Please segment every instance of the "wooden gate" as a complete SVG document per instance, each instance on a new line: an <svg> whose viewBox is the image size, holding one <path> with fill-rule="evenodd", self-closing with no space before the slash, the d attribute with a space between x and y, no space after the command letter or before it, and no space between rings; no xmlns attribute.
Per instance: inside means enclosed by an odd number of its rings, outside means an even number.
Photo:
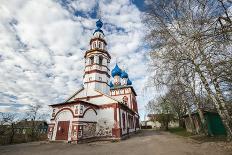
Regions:
<svg viewBox="0 0 232 155"><path fill-rule="evenodd" d="M68 136L69 128L70 121L59 121L57 127L56 140L68 140Z"/></svg>

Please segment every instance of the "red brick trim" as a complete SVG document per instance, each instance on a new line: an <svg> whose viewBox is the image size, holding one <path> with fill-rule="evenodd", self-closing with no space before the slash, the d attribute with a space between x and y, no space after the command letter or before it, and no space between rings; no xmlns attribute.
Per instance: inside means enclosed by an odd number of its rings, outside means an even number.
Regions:
<svg viewBox="0 0 232 155"><path fill-rule="evenodd" d="M95 82L104 83L108 85L108 86L110 85L106 82L95 80L91 80L93 81L84 82L87 83Z"/></svg>
<svg viewBox="0 0 232 155"><path fill-rule="evenodd" d="M117 124L117 108L115 106L114 111L114 120Z"/></svg>
<svg viewBox="0 0 232 155"><path fill-rule="evenodd" d="M131 95L133 93L127 93L114 95L111 93L112 95L110 96L116 96L127 95Z"/></svg>
<svg viewBox="0 0 232 155"><path fill-rule="evenodd" d="M90 96L78 98L73 99L75 100L77 100L88 99L95 98L103 96L102 94L100 95Z"/></svg>
<svg viewBox="0 0 232 155"><path fill-rule="evenodd" d="M99 105L100 110L101 109L110 108L116 108L118 103L110 103L112 104L107 104Z"/></svg>
<svg viewBox="0 0 232 155"><path fill-rule="evenodd" d="M87 74L98 73L101 74L106 74L109 79L110 77L110 76L108 72L95 69L94 70L86 71L85 70L84 77L86 73Z"/></svg>
<svg viewBox="0 0 232 155"><path fill-rule="evenodd" d="M61 111L68 110L72 113L73 117L75 117L73 112L71 108L69 108L65 107L65 108L60 109L55 115L53 119L50 120L55 120L56 117Z"/></svg>
<svg viewBox="0 0 232 155"><path fill-rule="evenodd" d="M94 38L90 40L90 46L92 42L97 40L101 41L105 43L105 45L107 45L106 41L104 39L98 38Z"/></svg>
<svg viewBox="0 0 232 155"><path fill-rule="evenodd" d="M97 63L92 63L94 64L86 65L85 68L95 66L93 65L98 65L102 67L106 67L108 71L109 70L110 72L110 69L105 65L101 65Z"/></svg>
<svg viewBox="0 0 232 155"><path fill-rule="evenodd" d="M84 112L82 116L84 117L84 116L87 111L91 109L94 110L95 114L97 115L97 114L96 110L92 107L88 107Z"/></svg>
<svg viewBox="0 0 232 155"><path fill-rule="evenodd" d="M98 122L88 121L72 121L72 123L96 123Z"/></svg>
<svg viewBox="0 0 232 155"><path fill-rule="evenodd" d="M57 104L50 105L50 106L55 107L61 107L71 105L73 105L78 104L76 105L81 104L91 106L96 107L94 108L98 108L98 105L97 105L87 102L79 100L78 101L78 97L76 100L70 102L66 102ZM91 98L90 96L89 98Z"/></svg>
<svg viewBox="0 0 232 155"><path fill-rule="evenodd" d="M107 54L107 55L111 60L111 57L109 53L105 50L97 48L95 49L91 49L86 51L84 58L86 58L87 54L95 51L99 51L99 52Z"/></svg>

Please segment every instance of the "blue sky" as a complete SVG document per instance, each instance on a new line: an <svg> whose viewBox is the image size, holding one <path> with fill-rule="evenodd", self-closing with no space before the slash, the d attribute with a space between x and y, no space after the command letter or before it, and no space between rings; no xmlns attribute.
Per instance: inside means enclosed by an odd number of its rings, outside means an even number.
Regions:
<svg viewBox="0 0 232 155"><path fill-rule="evenodd" d="M102 20L104 24L103 28L108 44L108 50L112 57L111 64L111 68L113 67L117 58L120 66L128 72L138 96L139 111L142 119L145 113L144 106L148 100L157 95L155 92L148 92L144 89L147 84L149 75L147 71L148 67L148 61L147 52L150 52L144 47L143 39L145 30L140 18L144 9L144 2L139 0L98 0L91 0L91 2L84 0L33 0L29 1L21 0L3 0L0 4L0 89L0 111L5 112L13 112L26 113L29 104L39 104L43 105L43 112L50 114L50 110L47 105L55 103L62 102L77 90L81 86L84 67L84 53L88 48L89 40L95 28L95 23L98 17L97 12L100 12Z"/></svg>

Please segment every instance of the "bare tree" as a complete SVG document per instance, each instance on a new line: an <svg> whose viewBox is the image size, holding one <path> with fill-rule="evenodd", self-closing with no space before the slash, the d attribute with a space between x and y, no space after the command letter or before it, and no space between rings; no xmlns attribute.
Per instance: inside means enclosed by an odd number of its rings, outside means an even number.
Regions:
<svg viewBox="0 0 232 155"><path fill-rule="evenodd" d="M31 123L31 136L34 141L37 138L38 134L37 127L39 122L37 121L42 120L44 120L47 116L46 114L42 114L41 112L42 106L37 104L33 104L29 105L28 111L26 113L26 119L29 119Z"/></svg>
<svg viewBox="0 0 232 155"><path fill-rule="evenodd" d="M0 112L0 123L1 121L0 128L0 135L5 136L6 140L5 142L2 142L6 144L9 143L13 143L15 134L15 127L16 117L17 115L13 113L4 113Z"/></svg>
<svg viewBox="0 0 232 155"><path fill-rule="evenodd" d="M217 2L209 0L195 0L155 1L148 1L149 5L148 11L145 16L144 20L149 31L147 38L148 43L153 50L151 53L151 57L154 61L154 68L156 77L154 81L157 83L166 85L179 78L183 79L184 83L189 83L188 90L192 94L193 98L197 94L193 84L194 82L201 83L217 110L222 120L227 132L228 141L232 139L232 119L228 112L226 100L230 99L231 94L226 93L230 96L225 98L225 90L231 90L231 75L232 69L227 67L231 65L232 56L231 49L231 28L221 31L215 31L215 26L218 30L217 22L219 17L224 17L225 11L224 5L221 5L220 1ZM187 78L189 73L193 79L189 78L186 82L186 76ZM225 33L230 39L224 37ZM195 97L194 101L197 102L197 98ZM227 14L225 18L230 18ZM155 64L159 61L159 65Z"/></svg>

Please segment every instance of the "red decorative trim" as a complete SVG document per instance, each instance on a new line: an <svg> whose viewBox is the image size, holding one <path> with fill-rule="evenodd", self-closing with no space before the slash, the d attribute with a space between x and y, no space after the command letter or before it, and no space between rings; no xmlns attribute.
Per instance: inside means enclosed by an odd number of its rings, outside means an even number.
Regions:
<svg viewBox="0 0 232 155"><path fill-rule="evenodd" d="M77 100L88 99L86 100L93 98L95 98L103 96L102 94L100 95L90 96L78 98L73 99L76 100Z"/></svg>
<svg viewBox="0 0 232 155"><path fill-rule="evenodd" d="M61 111L65 110L69 110L72 114L74 118L75 117L73 112L71 108L69 108L65 107L65 108L60 109L55 115L53 119L50 120L55 120L56 117Z"/></svg>
<svg viewBox="0 0 232 155"><path fill-rule="evenodd" d="M95 106L93 107L98 108L98 105L93 104L85 101L78 100L78 97L75 101L67 102L57 104L49 105L53 107L59 107L57 108L62 107L65 105L65 106L76 105L81 104L91 106Z"/></svg>
<svg viewBox="0 0 232 155"><path fill-rule="evenodd" d="M106 67L108 71L109 70L110 72L110 69L105 65L101 65L96 63L92 63L94 64L86 65L85 68L94 66L95 65L101 66L102 67Z"/></svg>
<svg viewBox="0 0 232 155"><path fill-rule="evenodd" d="M114 120L117 124L118 123L117 118L117 109L119 108L115 107L114 110Z"/></svg>
<svg viewBox="0 0 232 155"><path fill-rule="evenodd" d="M116 108L118 103L110 103L112 104L107 104L99 105L100 110L101 109L110 108Z"/></svg>
<svg viewBox="0 0 232 155"><path fill-rule="evenodd" d="M96 110L92 107L89 107L84 111L83 116L84 118L85 113L89 110L91 109L94 110L95 114L97 115L97 114Z"/></svg>
<svg viewBox="0 0 232 155"><path fill-rule="evenodd" d="M95 82L104 83L108 85L108 86L110 85L106 82L95 80L91 80L93 81L84 82L87 83Z"/></svg>
<svg viewBox="0 0 232 155"><path fill-rule="evenodd" d="M72 121L72 123L96 123L98 122L88 121Z"/></svg>
<svg viewBox="0 0 232 155"><path fill-rule="evenodd" d="M111 57L109 53L105 50L96 48L97 49L91 49L86 51L84 58L86 58L87 54L92 52L96 51L107 54L107 55L111 60Z"/></svg>
<svg viewBox="0 0 232 155"><path fill-rule="evenodd" d="M125 93L123 94L111 95L112 96L116 96L127 95L131 95L133 93Z"/></svg>
<svg viewBox="0 0 232 155"><path fill-rule="evenodd" d="M84 77L86 73L87 74L98 73L101 74L106 74L109 79L110 77L110 76L108 72L95 69L90 71L85 71Z"/></svg>
<svg viewBox="0 0 232 155"><path fill-rule="evenodd" d="M94 38L90 40L90 46L92 42L97 40L101 41L105 43L105 45L107 45L106 41L104 39L100 38Z"/></svg>
<svg viewBox="0 0 232 155"><path fill-rule="evenodd" d="M137 95L133 87L134 86L126 86L128 85L121 87L113 87L109 90L113 91L111 90L115 91L119 89L131 88L132 91L135 96L137 96Z"/></svg>

